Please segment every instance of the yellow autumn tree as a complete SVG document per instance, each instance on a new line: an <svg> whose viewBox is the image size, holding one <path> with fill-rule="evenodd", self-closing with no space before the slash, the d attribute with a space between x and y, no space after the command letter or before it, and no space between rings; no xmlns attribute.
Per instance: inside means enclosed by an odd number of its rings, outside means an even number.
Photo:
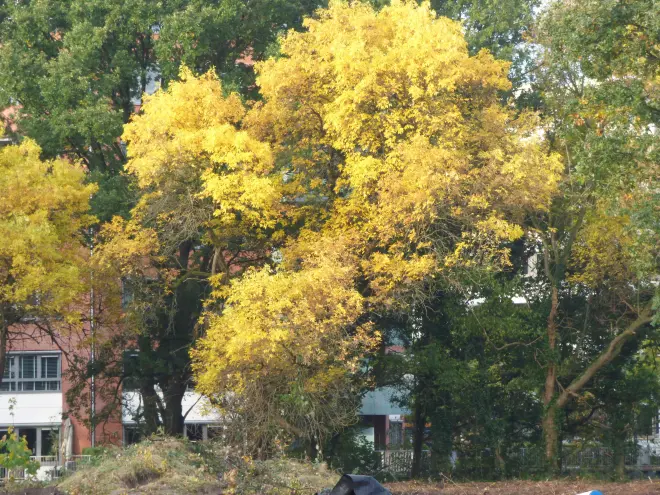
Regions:
<svg viewBox="0 0 660 495"><path fill-rule="evenodd" d="M328 10L319 11L318 19L306 21L307 32L291 32L281 40L282 57L257 64L258 82L265 101L246 116L247 128L258 138L269 142L286 160L288 182L284 191L290 201L302 206L296 214L314 218L321 206L324 238L339 235L353 238L354 250L363 254L362 267L375 296L393 305L405 285L412 287L455 265L505 264L507 260L501 245L523 234L515 222L524 209L545 209L557 185L562 168L558 155L549 153L538 132L540 124L534 115L519 115L501 103L501 91L509 89L508 64L494 59L486 50L470 57L460 24L445 18L437 18L428 5L399 1L377 12L367 5L333 2Z"/></svg>
<svg viewBox="0 0 660 495"><path fill-rule="evenodd" d="M264 101L253 106L242 121L250 137L270 144L283 183L280 189L288 225L295 225L280 252L283 261L273 270L257 272L233 284L224 312L208 316L208 331L193 357L199 389L221 403L226 396L249 405L253 387L280 380L269 396L280 415L273 424L287 423L289 431L306 431L306 420L282 406L279 396L307 403L318 385L315 373L308 373L309 362L328 372L341 369L347 384L354 370L351 365L342 366L343 354L332 349L354 338L366 348L379 338L365 323L375 312L408 310L434 292L434 285L460 268L501 268L509 262L505 244L523 235L519 222L526 211L547 208L562 171L559 155L550 153L539 135L540 121L532 114L519 115L501 102L501 92L510 88L507 63L495 60L486 50L470 57L460 24L436 16L427 3L396 1L378 11L363 3L334 2L305 23L305 32L290 32L281 39L281 56L257 65L258 83ZM338 336L333 348L324 337L329 333ZM313 441L318 432L307 430L304 436ZM331 323L331 332L320 322Z"/></svg>
<svg viewBox="0 0 660 495"><path fill-rule="evenodd" d="M227 411L240 416L248 449L261 457L272 453L276 436L282 441L296 437L321 443L333 433L353 423L361 391L353 378L359 374L363 357L377 345L380 337L367 323L360 325L355 323L364 310L365 299L354 287L354 268L339 258L315 258L300 260L302 267L297 271L252 270L233 283L222 314L208 314L208 332L194 353L198 380L197 389L211 398Z"/></svg>
<svg viewBox="0 0 660 495"><path fill-rule="evenodd" d="M182 398L191 382L190 349L201 332L198 323L206 297L211 290L209 281L214 280L217 293L229 290L229 281L252 266L262 266L271 248L269 240L278 228L282 206L274 160L270 145L256 140L241 128L246 109L237 94L226 94L213 70L197 78L185 66L180 73L180 79L145 99L141 111L125 126L123 138L126 142L129 159L125 169L135 180L138 201L128 220L115 218L101 229L95 259L98 267L109 279L123 277L123 286L132 297L126 298L120 315L123 325L115 340L128 342L140 352L152 373L133 377L143 397L143 415L147 433L154 432L161 424L169 435L183 434ZM208 305L222 306L223 296ZM165 399L158 402L157 389L161 391ZM160 367L169 373L153 372Z"/></svg>
<svg viewBox="0 0 660 495"><path fill-rule="evenodd" d="M244 419L253 415L248 430L250 450L264 454L273 449L273 429L284 429L288 435L319 438L353 421L359 390L348 393L361 357L377 338L368 328L353 324L363 311L364 299L353 286L356 264L343 264L340 257L308 260L303 271L272 276L268 265L287 228L296 230L289 217L296 207L284 201L282 172L276 165L270 144L257 140L242 128L245 110L237 95L224 95L220 81L212 72L197 77L184 67L179 81L147 98L141 112L124 128L129 158L126 170L135 177L141 197L129 220L114 219L102 229L95 259L99 270L130 278L130 286L138 291L127 314L125 334L147 344L143 352L158 354L150 348L169 349L169 343L187 353L185 342L194 342L199 332L192 319L209 280L213 281L214 297L207 302L208 311L204 318L213 341L225 340L229 347L216 355L217 349L199 346L198 359L226 363L227 367L201 380L198 386L218 403L230 396L234 399L228 411L239 411ZM166 355L168 369L181 366L161 388L169 400L176 395L174 383L188 371L182 359ZM232 326L215 325L221 317ZM215 394L221 379L224 393ZM254 307L254 315L240 316ZM272 327L272 321L280 323L276 332ZM164 419L170 433L177 433ZM230 280L244 278L242 285Z"/></svg>
<svg viewBox="0 0 660 495"><path fill-rule="evenodd" d="M89 213L89 199L96 189L95 185L85 184L85 173L82 167L60 159L48 161L40 160L40 148L32 141L26 140L18 146L9 146L0 150L0 237L3 241L0 246L0 369L4 369L5 351L14 331L29 317L37 318L42 326L54 329L79 322L82 316L80 302L89 286L89 279L83 233L94 219Z"/></svg>
<svg viewBox="0 0 660 495"><path fill-rule="evenodd" d="M128 144L127 149L130 159L125 169L136 178L142 194L133 216L138 221L149 223L175 246L203 227L210 234L225 238L253 230L273 228L277 220L279 194L276 181L271 174L274 164L270 146L255 139L239 127L246 111L237 93L225 97L220 82L212 71L197 78L185 66L180 73L180 82L174 82L151 97L147 97L141 113L125 126L123 138ZM214 243L220 249L226 248L217 237Z"/></svg>

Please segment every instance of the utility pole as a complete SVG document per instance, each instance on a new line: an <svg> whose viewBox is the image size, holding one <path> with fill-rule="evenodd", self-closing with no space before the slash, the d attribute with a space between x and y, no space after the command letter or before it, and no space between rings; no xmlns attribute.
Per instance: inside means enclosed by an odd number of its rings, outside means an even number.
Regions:
<svg viewBox="0 0 660 495"><path fill-rule="evenodd" d="M96 420L95 416L96 408L95 371L95 306L94 281L93 270L90 270L90 322L91 344L90 366L91 372L90 395L90 424L91 430L90 434L91 446L95 448L96 438L95 432L96 426ZM89 230L90 240L90 260L93 255L93 251L94 247L93 242L94 237L93 236L94 232L91 226Z"/></svg>

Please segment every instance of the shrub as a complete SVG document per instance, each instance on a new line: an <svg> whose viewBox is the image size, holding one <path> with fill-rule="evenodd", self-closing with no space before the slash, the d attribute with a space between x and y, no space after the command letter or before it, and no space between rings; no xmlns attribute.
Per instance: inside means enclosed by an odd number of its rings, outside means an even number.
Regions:
<svg viewBox="0 0 660 495"><path fill-rule="evenodd" d="M379 471L380 463L380 457L374 450L374 444L356 429L352 428L346 430L331 440L326 448L326 460L330 467L346 473L357 474L375 474Z"/></svg>

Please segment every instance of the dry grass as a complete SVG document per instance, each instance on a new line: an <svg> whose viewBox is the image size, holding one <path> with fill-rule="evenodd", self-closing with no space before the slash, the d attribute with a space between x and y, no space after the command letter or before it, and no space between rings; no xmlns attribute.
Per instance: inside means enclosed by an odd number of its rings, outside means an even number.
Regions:
<svg viewBox="0 0 660 495"><path fill-rule="evenodd" d="M125 449L114 449L91 465L58 482L57 488L68 495L139 495L153 494L164 495L210 494L255 495L311 495L325 488L332 488L340 478L339 474L322 466L285 459L279 459L261 462L239 457L226 448L211 443L199 444L168 438L156 438ZM453 483L448 480L443 488L440 484L412 482L390 483L386 485L394 495L572 495L594 489L600 490L606 495L660 495L660 482L640 481L628 483L612 483L593 481L576 481L562 480L541 482L529 481L509 481L494 483Z"/></svg>
<svg viewBox="0 0 660 495"><path fill-rule="evenodd" d="M149 441L124 449L111 449L107 454L92 465L84 468L61 481L58 486L60 490L75 495L142 493L202 493L219 487L218 478L211 473L207 465L198 453L191 450L190 445L184 442L167 438L154 441Z"/></svg>
<svg viewBox="0 0 660 495"><path fill-rule="evenodd" d="M237 494L309 495L335 484L340 476L321 465L310 465L287 459L260 462L235 456L230 450L211 443L199 444L168 438L156 438L124 449L113 449L93 464L60 481L57 488L70 495L126 495L149 494L168 495L232 493Z"/></svg>

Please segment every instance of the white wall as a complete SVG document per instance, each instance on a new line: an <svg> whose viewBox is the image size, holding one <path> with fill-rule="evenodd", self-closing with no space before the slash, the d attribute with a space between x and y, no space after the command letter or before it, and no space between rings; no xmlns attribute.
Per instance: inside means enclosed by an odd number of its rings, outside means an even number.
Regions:
<svg viewBox="0 0 660 495"><path fill-rule="evenodd" d="M63 399L62 392L27 392L18 394L4 393L0 393L0 426L7 426L11 425L20 426L32 426L61 424L62 420L62 409ZM16 400L13 408L13 417L10 411L10 399Z"/></svg>
<svg viewBox="0 0 660 495"><path fill-rule="evenodd" d="M213 410L206 399L195 392L185 393L182 403L184 414L192 407L184 422L189 423L197 422L202 423L215 422L220 421L221 417L217 410Z"/></svg>
<svg viewBox="0 0 660 495"><path fill-rule="evenodd" d="M410 414L410 411L400 406L394 399L398 392L392 387L380 387L372 391L366 393L362 400L362 405L359 414L362 415L405 415Z"/></svg>
<svg viewBox="0 0 660 495"><path fill-rule="evenodd" d="M187 392L184 396L182 403L184 415L192 407L185 419L185 423L201 423L218 422L220 418L219 412L211 410L207 400L201 398L200 394L193 392ZM122 422L125 424L134 424L133 416L141 407L141 397L139 392L130 391L132 392L124 392L123 396L124 400L124 406L122 409ZM162 392L158 391L158 393L162 398Z"/></svg>

